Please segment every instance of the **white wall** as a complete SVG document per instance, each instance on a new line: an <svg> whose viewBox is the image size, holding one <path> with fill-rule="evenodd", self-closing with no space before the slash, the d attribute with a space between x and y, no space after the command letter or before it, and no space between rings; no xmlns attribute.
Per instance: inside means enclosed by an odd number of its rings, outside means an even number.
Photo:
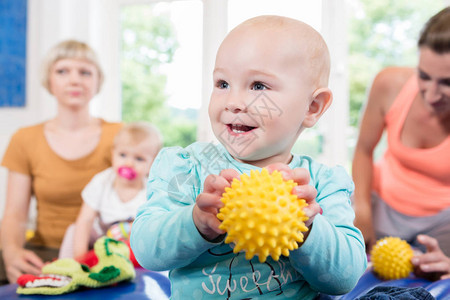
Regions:
<svg viewBox="0 0 450 300"><path fill-rule="evenodd" d="M347 139L349 119L349 96L348 79L347 58L348 54L347 43L347 30L346 5L342 5L342 0L327 0L322 2L322 34L329 48L331 61L329 86L333 93L333 103L330 109L326 112L318 123L319 129L323 134L324 142L323 152L320 158L321 162L328 165L341 165L347 168L349 160L347 146Z"/></svg>

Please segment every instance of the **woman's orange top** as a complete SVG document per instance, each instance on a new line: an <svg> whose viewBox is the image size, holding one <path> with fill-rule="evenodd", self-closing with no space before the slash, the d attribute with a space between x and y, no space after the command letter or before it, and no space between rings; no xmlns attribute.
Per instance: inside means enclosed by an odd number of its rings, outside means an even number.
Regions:
<svg viewBox="0 0 450 300"><path fill-rule="evenodd" d="M426 149L410 148L402 145L400 137L402 128L412 103L419 90L416 76L412 76L407 82L398 95L385 117L388 147L381 160L375 164L373 188L385 202L394 209L404 214L412 216L430 216L450 207L450 136L436 147Z"/></svg>
<svg viewBox="0 0 450 300"><path fill-rule="evenodd" d="M35 196L37 201L37 221L35 235L30 242L34 244L54 248L59 248L66 229L69 225L75 221L82 203L81 192L84 187L95 174L111 166L111 151L114 137L123 124L117 123L110 123L102 120L102 132L100 140L95 150L86 156L75 160L67 160L60 157L50 148L44 135L44 123L20 129L13 135L2 161L2 165L10 170L31 176L32 180L32 192Z"/></svg>

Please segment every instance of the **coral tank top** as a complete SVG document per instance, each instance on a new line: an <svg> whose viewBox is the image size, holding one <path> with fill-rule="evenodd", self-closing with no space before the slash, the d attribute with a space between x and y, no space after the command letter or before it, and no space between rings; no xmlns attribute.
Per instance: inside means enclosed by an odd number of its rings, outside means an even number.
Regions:
<svg viewBox="0 0 450 300"><path fill-rule="evenodd" d="M394 101L385 118L388 147L381 160L375 164L373 180L373 188L386 203L398 212L412 216L428 216L433 215L450 206L450 136L435 147L424 149L406 147L401 142L401 131L412 103L419 90L416 74L407 81L407 82Z"/></svg>

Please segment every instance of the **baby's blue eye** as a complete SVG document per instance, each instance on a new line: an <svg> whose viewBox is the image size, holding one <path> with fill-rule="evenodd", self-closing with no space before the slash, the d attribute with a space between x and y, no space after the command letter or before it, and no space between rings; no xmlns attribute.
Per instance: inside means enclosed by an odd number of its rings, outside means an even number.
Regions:
<svg viewBox="0 0 450 300"><path fill-rule="evenodd" d="M218 81L217 83L217 87L221 89L226 89L230 86L229 85L226 81L220 80L222 81Z"/></svg>
<svg viewBox="0 0 450 300"><path fill-rule="evenodd" d="M141 157L136 157L136 159L135 157L136 161L141 162L145 161L145 158Z"/></svg>
<svg viewBox="0 0 450 300"><path fill-rule="evenodd" d="M255 82L253 85L252 89L255 90L265 90L267 88L264 84L259 82Z"/></svg>

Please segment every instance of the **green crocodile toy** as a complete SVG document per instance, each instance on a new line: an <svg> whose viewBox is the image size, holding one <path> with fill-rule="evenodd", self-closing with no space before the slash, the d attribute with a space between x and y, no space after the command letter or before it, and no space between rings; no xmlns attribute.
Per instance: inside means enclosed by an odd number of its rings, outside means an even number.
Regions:
<svg viewBox="0 0 450 300"><path fill-rule="evenodd" d="M42 270L43 274L37 276L29 274L21 275L17 281L19 285L17 289L17 293L22 294L34 294L55 295L69 293L82 287L95 288L109 286L122 281L131 280L135 277L135 270L133 265L129 259L129 247L124 243L105 236L97 240L94 245L94 251L98 259L98 263L90 268L86 264L81 264L72 258L59 259L43 267Z"/></svg>

